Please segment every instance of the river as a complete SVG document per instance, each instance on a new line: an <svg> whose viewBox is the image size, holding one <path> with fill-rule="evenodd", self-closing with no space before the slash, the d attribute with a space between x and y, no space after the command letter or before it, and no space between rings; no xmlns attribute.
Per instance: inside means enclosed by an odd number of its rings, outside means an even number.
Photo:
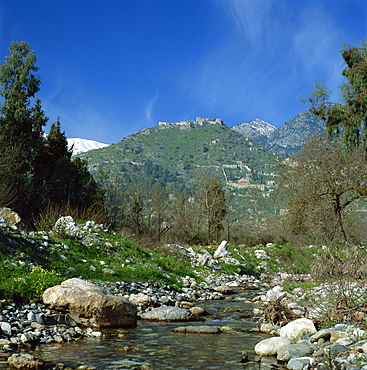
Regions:
<svg viewBox="0 0 367 370"><path fill-rule="evenodd" d="M275 358L262 358L260 363L254 353L255 344L270 336L256 331L250 331L258 325L252 318L252 311L255 305L250 302L254 292L249 291L238 291L233 295L227 296L226 300L197 302L197 305L206 309L211 316L206 322L192 323L174 323L143 321L139 319L137 327L128 329L102 330L106 337L98 338L86 338L64 344L40 345L30 353L46 361L61 362L74 368L82 364L95 366L99 369L140 369L143 364L152 370L173 369L240 369L257 370L277 367ZM190 325L212 325L218 327L228 327L234 331L226 331L219 334L186 334L171 332L174 327ZM241 363L242 351L248 352L250 362Z"/></svg>

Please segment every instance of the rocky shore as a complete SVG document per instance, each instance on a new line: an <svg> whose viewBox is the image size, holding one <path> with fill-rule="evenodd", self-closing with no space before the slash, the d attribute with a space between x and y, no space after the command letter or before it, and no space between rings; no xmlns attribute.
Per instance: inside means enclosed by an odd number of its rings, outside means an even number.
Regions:
<svg viewBox="0 0 367 370"><path fill-rule="evenodd" d="M112 283L94 281L95 285L75 278L64 281L60 286L48 288L63 292L67 286L83 290L86 286L118 301L129 304L130 316L134 319L124 322L133 325L138 320L173 321L179 322L198 321L206 322L208 313L199 305L202 301L223 299L228 295L247 289L256 293L252 300L257 306L253 312L253 317L258 323L258 330L273 336L257 344L253 350L260 364L264 356L271 356L282 366L295 370L310 368L346 370L367 370L367 333L360 324L367 320L365 306L367 290L363 283L339 281L333 284L325 282L307 292L300 288L295 288L291 293L283 291L283 282L290 279L303 281L309 280L311 276L296 276L268 271L257 277L244 273L248 267L230 254L224 242L216 248L214 255L207 252L199 253L190 248L186 248L176 245L169 245L162 247L172 252L187 256L193 266L206 267L206 273L197 279L187 276L179 278L184 288L177 290L166 284L157 283L116 281ZM63 365L47 364L31 355L32 348L55 343L64 343L87 337L104 337L104 327L109 327L104 316L101 326L97 319L102 317L93 304L85 304L90 293L72 295L63 302L59 300L49 301L44 297L44 301L25 304L0 301L0 357L14 368L63 368ZM352 310L353 316L348 315L340 316L341 306L338 318L342 321L327 328L320 329L320 321L329 315L332 323L331 310L335 305L332 297L343 297L346 301L352 299L357 309ZM73 233L93 244L95 240L99 240L98 227L90 223L82 231L67 217L57 224L64 233ZM176 328L177 332L206 333L216 334L229 329L211 327L196 323ZM254 251L260 265L266 270L266 264L270 259L264 247ZM227 274L220 268L220 262L236 265L241 273ZM93 314L89 314L82 305L92 307ZM76 297L76 305L69 304ZM246 353L241 362L246 363ZM83 365L80 369L93 368Z"/></svg>
<svg viewBox="0 0 367 370"><path fill-rule="evenodd" d="M139 319L162 321L205 321L206 312L200 306L200 301L224 299L225 295L233 293L238 289L247 289L258 290L267 284L252 276L211 275L207 278L205 284L199 284L192 278L187 277L183 279L185 287L181 293L167 286L162 286L157 283L152 284L139 282L117 282L112 284L100 283L104 288L108 288L114 295L127 298L136 304ZM26 361L28 367L38 368L42 361L36 359L29 354L27 356L15 354L21 348L31 348L38 345L45 345L53 343L64 343L84 337L103 337L103 329L91 327L80 326L67 314L52 310L43 303L20 304L2 302L0 310L0 344L1 348L0 357L7 360L13 367L23 368Z"/></svg>
<svg viewBox="0 0 367 370"><path fill-rule="evenodd" d="M281 274L274 280L261 279L245 275L214 275L208 277L205 283L199 284L192 278L184 278L185 287L181 293L167 286L138 282L105 284L113 294L127 298L136 304L139 319L170 321L205 321L205 310L200 308L200 301L211 299L222 299L227 295L241 289L251 289L258 293L252 300L262 305L253 311L258 320L259 331L270 333L272 337L257 344L254 350L259 359L264 356L275 356L279 364L293 370L300 370L306 368L339 369L356 370L361 369L366 370L367 333L353 323L342 323L326 329L317 330L314 321L305 317L306 308L302 307L299 299L303 295L299 288L292 294L283 292L281 285L273 285L280 282ZM15 354L20 347L25 348L37 345L46 345L54 342L62 343L90 336L100 337L104 335L102 329L78 326L68 315L53 311L42 303L33 303L24 305L3 303L1 307L0 324L1 332L0 339L1 351L0 356L14 367L22 368L24 362L28 358L28 366L39 367L38 360L33 357ZM298 318L290 321L285 320L280 323L266 322L264 313L275 302L281 302L283 308L287 308ZM208 333L207 328L198 326L197 333ZM181 333L191 329L183 327ZM324 296L319 288L319 297ZM315 314L317 300L315 295ZM186 316L181 315L186 311Z"/></svg>
<svg viewBox="0 0 367 370"><path fill-rule="evenodd" d="M350 370L367 370L367 334L365 330L366 304L367 288L363 282L345 281L341 280L335 283L324 283L306 292L300 288L294 289L292 293L284 292L281 283L284 277L291 277L279 274L277 280L272 282L274 286L263 295L254 299L264 303L263 317L259 322L259 330L274 336L259 343L255 346L255 353L259 356L274 356L278 361L291 370L301 370L307 368ZM326 318L330 318L330 323L334 323L328 327L319 329L321 318L324 324ZM347 308L343 306L343 302L353 301L356 306ZM340 323L335 324L335 315L343 318ZM343 297L335 311L335 300ZM276 318L277 324L268 318Z"/></svg>

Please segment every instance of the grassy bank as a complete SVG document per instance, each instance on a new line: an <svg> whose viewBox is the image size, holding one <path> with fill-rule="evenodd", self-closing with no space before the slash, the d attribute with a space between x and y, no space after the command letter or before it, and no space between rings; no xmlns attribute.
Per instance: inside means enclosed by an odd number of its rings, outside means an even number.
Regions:
<svg viewBox="0 0 367 370"><path fill-rule="evenodd" d="M84 236L63 233L41 232L26 233L18 230L0 229L0 289L1 297L7 299L17 299L38 300L46 288L58 284L67 278L76 277L92 281L103 281L108 282L123 281L158 282L162 284L166 284L179 290L182 286L181 277L190 276L199 280L214 271L196 263L192 264L188 256L177 252L176 248L158 247L144 248L121 235L104 231L84 233ZM241 273L258 274L265 271L280 271L296 273L309 273L312 262L322 249L317 247L307 248L294 248L288 244L284 246L274 245L270 247L259 246L252 248L231 245L227 248L233 257L248 268L240 270L235 264L222 263L222 273L232 274ZM215 247L195 246L194 250L200 253L207 251L214 255ZM255 250L263 248L270 258L264 260L257 258Z"/></svg>

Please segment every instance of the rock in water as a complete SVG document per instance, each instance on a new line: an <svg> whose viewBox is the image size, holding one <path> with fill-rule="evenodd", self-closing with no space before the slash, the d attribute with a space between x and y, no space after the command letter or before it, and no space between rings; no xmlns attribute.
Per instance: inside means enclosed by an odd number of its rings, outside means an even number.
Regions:
<svg viewBox="0 0 367 370"><path fill-rule="evenodd" d="M124 298L113 295L106 290L99 287L89 282L76 278L65 280L62 284L47 289L43 294L43 302L51 308L59 311L66 312L77 323L81 325L100 327L135 327L137 318L137 308L135 304Z"/></svg>
<svg viewBox="0 0 367 370"><path fill-rule="evenodd" d="M254 349L256 354L262 356L271 356L276 355L278 350L283 347L290 344L291 343L289 339L281 337L272 337L267 339L260 341L262 342L257 343Z"/></svg>
<svg viewBox="0 0 367 370"><path fill-rule="evenodd" d="M199 326L189 326L179 327L172 329L172 332L184 333L201 334L217 334L221 333L221 332L220 328L213 326L205 325L201 325Z"/></svg>
<svg viewBox="0 0 367 370"><path fill-rule="evenodd" d="M29 354L14 354L8 358L8 365L18 369L37 369L42 368L44 367L44 363L43 361L36 358L33 355Z"/></svg>
<svg viewBox="0 0 367 370"><path fill-rule="evenodd" d="M167 321L196 321L198 318L193 315L190 311L182 308L176 307L162 306L149 311L144 313L139 316L144 320Z"/></svg>

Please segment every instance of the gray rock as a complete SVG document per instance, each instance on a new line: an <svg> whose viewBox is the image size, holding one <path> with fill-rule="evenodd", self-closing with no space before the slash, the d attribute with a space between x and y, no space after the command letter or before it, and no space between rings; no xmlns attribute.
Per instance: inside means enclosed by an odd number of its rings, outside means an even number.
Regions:
<svg viewBox="0 0 367 370"><path fill-rule="evenodd" d="M331 335L331 330L325 329L323 329L319 331L312 335L309 339L312 342L316 342L320 339L329 340Z"/></svg>
<svg viewBox="0 0 367 370"><path fill-rule="evenodd" d="M337 357L339 354L343 353L348 352L348 347L341 345L337 344L330 347L329 352L330 356L333 358Z"/></svg>
<svg viewBox="0 0 367 370"><path fill-rule="evenodd" d="M213 269L219 268L219 266L218 262L214 260L211 254L207 251L206 251L202 254L198 255L198 256L197 260L200 265L205 266L211 268L215 268Z"/></svg>
<svg viewBox="0 0 367 370"><path fill-rule="evenodd" d="M238 266L243 266L238 260L232 257L221 257L221 261L225 262L224 263L237 265ZM246 267L245 265L244 267Z"/></svg>
<svg viewBox="0 0 367 370"><path fill-rule="evenodd" d="M302 370L307 366L313 363L313 358L309 357L300 357L298 358L293 358L288 362L287 367L288 369L293 370Z"/></svg>
<svg viewBox="0 0 367 370"><path fill-rule="evenodd" d="M345 358L335 358L333 362L333 368L337 370L346 370L348 367L348 365L351 366Z"/></svg>
<svg viewBox="0 0 367 370"><path fill-rule="evenodd" d="M305 356L313 353L313 351L309 345L305 342L300 342L302 343L292 344L288 345L280 348L277 353L277 360L285 362L290 360L291 358L298 357L303 357Z"/></svg>
<svg viewBox="0 0 367 370"><path fill-rule="evenodd" d="M33 333L29 332L24 332L23 334L22 332L20 339L22 343L30 343L34 342L37 338L36 337Z"/></svg>
<svg viewBox="0 0 367 370"><path fill-rule="evenodd" d="M186 333L206 334L218 334L221 332L220 328L212 326L206 325L201 325L199 326L190 326L178 327L174 329L172 329L173 332Z"/></svg>
<svg viewBox="0 0 367 370"><path fill-rule="evenodd" d="M228 257L232 254L226 250L227 242L226 240L223 240L220 244L216 250L214 254L214 258Z"/></svg>
<svg viewBox="0 0 367 370"><path fill-rule="evenodd" d="M36 322L40 324L43 324L43 320L41 316L40 315L35 313L31 311L31 312L28 313L27 318L30 322Z"/></svg>
<svg viewBox="0 0 367 370"><path fill-rule="evenodd" d="M74 219L70 216L65 216L60 218L56 221L56 222L54 226L54 231L57 233L64 233L70 235L72 235L76 233L79 229L78 225L74 222Z"/></svg>
<svg viewBox="0 0 367 370"><path fill-rule="evenodd" d="M0 327L3 333L8 336L12 335L12 331L11 327L12 327L10 323L6 322L0 322Z"/></svg>
<svg viewBox="0 0 367 370"><path fill-rule="evenodd" d="M152 310L147 312L140 315L141 319L147 320L164 321L194 321L198 319L188 310L178 307L161 306Z"/></svg>

